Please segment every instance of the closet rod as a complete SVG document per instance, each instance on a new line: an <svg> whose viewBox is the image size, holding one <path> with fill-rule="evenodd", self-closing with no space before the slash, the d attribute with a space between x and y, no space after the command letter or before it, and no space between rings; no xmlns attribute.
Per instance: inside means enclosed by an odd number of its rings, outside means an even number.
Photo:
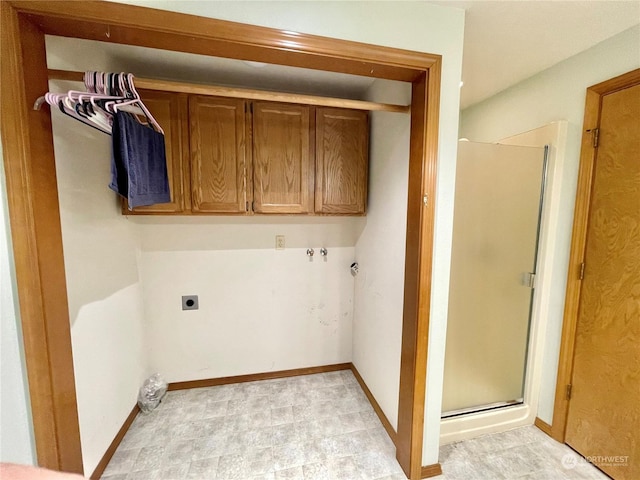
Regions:
<svg viewBox="0 0 640 480"><path fill-rule="evenodd" d="M282 102L310 105L373 111L383 111L399 113L410 113L410 106L389 104L356 100L278 92L217 86L135 77L136 88L202 95ZM48 76L50 80L83 81L84 72L49 69Z"/></svg>

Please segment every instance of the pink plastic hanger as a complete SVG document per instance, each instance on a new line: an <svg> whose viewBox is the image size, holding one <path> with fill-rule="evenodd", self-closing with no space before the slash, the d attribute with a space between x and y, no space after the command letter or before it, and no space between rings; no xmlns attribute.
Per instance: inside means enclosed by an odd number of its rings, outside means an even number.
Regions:
<svg viewBox="0 0 640 480"><path fill-rule="evenodd" d="M163 130L153 116L146 107L140 97L133 83L134 74L126 74L126 90L132 94L134 98L132 100L123 102L107 102L106 104L107 108L117 112L119 108L130 105L134 105L140 108L149 122L156 130L164 135L164 131ZM122 78L123 74L119 77Z"/></svg>
<svg viewBox="0 0 640 480"><path fill-rule="evenodd" d="M83 78L87 92L71 90L64 94L48 93L37 99L34 105L34 109L40 109L45 102L60 109L65 114L105 133L111 134L111 126L113 122L113 115L120 109L129 109L126 107L135 107L145 116L150 126L160 133L164 134L163 130L145 105L135 87L133 74L113 74L102 72L86 71Z"/></svg>

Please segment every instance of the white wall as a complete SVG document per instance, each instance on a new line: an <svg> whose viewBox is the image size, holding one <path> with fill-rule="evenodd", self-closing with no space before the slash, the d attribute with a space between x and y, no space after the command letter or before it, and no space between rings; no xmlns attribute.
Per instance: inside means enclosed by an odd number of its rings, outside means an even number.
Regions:
<svg viewBox="0 0 640 480"><path fill-rule="evenodd" d="M369 177L369 199L366 225L356 245L356 259L359 264L359 273L356 279L353 339L353 362L393 427L397 429L404 288L404 274L409 153L410 115L380 112L372 112L370 120L371 126ZM369 89L367 99L371 101L408 104L411 98L410 86L404 83L381 80L376 80Z"/></svg>
<svg viewBox="0 0 640 480"><path fill-rule="evenodd" d="M52 113L55 154L70 318L74 368L84 472L87 476L92 473L137 401L138 388L150 372L146 349L142 286L138 268L140 241L137 225L121 215L120 204L115 195L107 186L110 179L110 137L57 112ZM119 71L117 62L97 49L76 54L61 38L46 36L48 68L82 71L93 67L107 71ZM84 88L80 82L51 81L49 90L58 92Z"/></svg>
<svg viewBox="0 0 640 480"><path fill-rule="evenodd" d="M12 249L7 211L4 166L0 167L0 196L2 203L0 210L0 377L0 462L7 462L25 464L35 464L35 450L27 381L24 360L21 329L19 317ZM0 158L2 155L2 148L0 143Z"/></svg>
<svg viewBox="0 0 640 480"><path fill-rule="evenodd" d="M143 225L142 232L144 253L141 260L151 368L164 374L169 382L221 377L350 362L352 346L353 282L349 268L354 258L355 235L351 234L350 246L339 246L330 238L335 225L280 224L276 217L268 223L251 223L252 218L239 224L213 223ZM181 295L199 295L199 311L181 311ZM283 250L275 250L275 234L284 234L288 246ZM312 260L305 254L308 247L314 248L315 254ZM350 229L349 222L337 226L343 232ZM319 251L324 245L329 255L321 257ZM298 242L307 240L302 247Z"/></svg>
<svg viewBox="0 0 640 480"><path fill-rule="evenodd" d="M559 349L574 206L586 88L592 85L640 67L640 26L636 26L552 67L545 71L493 97L462 112L460 135L472 141L491 142L520 133L528 131L557 120L568 120L568 128L556 233L556 254L553 268L560 272L548 300L549 312L538 417L550 424L552 418Z"/></svg>
<svg viewBox="0 0 640 480"><path fill-rule="evenodd" d="M148 324L150 367L166 376L168 381L184 381L351 362L353 301L353 280L348 269L354 258L354 245L364 223L364 218L257 217L148 218L138 217L134 220L140 224L142 246L141 271L143 277L145 310ZM181 295L199 295L199 311L181 311ZM285 235L285 250L275 250L275 235ZM307 248L314 248L315 254L311 261L306 254ZM328 248L327 258L320 257L320 247Z"/></svg>
<svg viewBox="0 0 640 480"><path fill-rule="evenodd" d="M136 402L138 389L147 372L143 330L142 291L137 266L139 243L136 226L121 215L115 196L107 187L110 176L110 137L55 112L52 116L67 287L70 315L72 345L84 470L86 475L91 474ZM65 91L73 87L70 83L52 82L51 91Z"/></svg>

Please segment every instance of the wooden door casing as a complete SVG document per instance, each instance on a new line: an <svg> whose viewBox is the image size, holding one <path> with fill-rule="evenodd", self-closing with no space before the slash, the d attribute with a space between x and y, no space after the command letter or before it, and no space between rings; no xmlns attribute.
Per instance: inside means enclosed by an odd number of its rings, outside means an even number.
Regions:
<svg viewBox="0 0 640 480"><path fill-rule="evenodd" d="M583 455L597 459L593 462L616 480L640 479L640 441L637 435L637 427L640 423L640 404L637 399L640 388L640 239L640 84L601 96L599 140L594 163L584 256L584 274L579 299L569 406L565 438L566 443ZM597 457L626 457L626 462L603 460Z"/></svg>
<svg viewBox="0 0 640 480"><path fill-rule="evenodd" d="M244 100L205 96L189 96L189 109L192 212L197 213L243 213L247 211L246 204L245 116L246 104Z"/></svg>
<svg viewBox="0 0 640 480"><path fill-rule="evenodd" d="M187 95L175 93L138 89L147 107L164 131L167 169L172 202L141 207L129 210L127 200L123 199L123 214L127 215L134 214L156 214L183 213L190 205L190 200L185 194L188 188L188 154L187 121L188 117L187 106Z"/></svg>
<svg viewBox="0 0 640 480"><path fill-rule="evenodd" d="M254 198L253 211L257 213L308 213L312 211L313 171L311 167L310 128L310 108L306 106L266 102L255 102L253 106L253 192Z"/></svg>
<svg viewBox="0 0 640 480"><path fill-rule="evenodd" d="M315 212L325 214L365 214L367 194L369 133L368 114L362 111L328 108L316 108L316 164L315 187Z"/></svg>

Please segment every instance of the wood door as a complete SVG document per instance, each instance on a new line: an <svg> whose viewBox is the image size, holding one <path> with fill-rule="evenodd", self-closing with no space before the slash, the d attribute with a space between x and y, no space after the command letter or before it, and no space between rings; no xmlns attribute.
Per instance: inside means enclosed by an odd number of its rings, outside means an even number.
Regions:
<svg viewBox="0 0 640 480"><path fill-rule="evenodd" d="M315 209L316 213L335 214L364 214L366 207L367 189L369 132L367 112L332 108L316 108L316 166L315 189Z"/></svg>
<svg viewBox="0 0 640 480"><path fill-rule="evenodd" d="M188 142L186 138L187 112L187 96L183 94L146 90L139 90L144 103L165 132L165 143L167 170L171 195L171 202L140 207L129 210L126 199L123 200L123 214L127 215L134 214L157 214L180 213L189 208L189 201L185 194L188 188L188 179L185 171L188 167Z"/></svg>
<svg viewBox="0 0 640 480"><path fill-rule="evenodd" d="M254 205L253 210L258 213L308 213L312 211L313 174L310 158L310 110L308 106L265 102L255 102L253 106L253 133Z"/></svg>
<svg viewBox="0 0 640 480"><path fill-rule="evenodd" d="M599 130L599 144L596 151L584 259L584 275L580 295L575 341L574 360L565 442L578 452L588 457L605 472L617 480L640 479L640 314L640 84L606 94L602 96Z"/></svg>
<svg viewBox="0 0 640 480"><path fill-rule="evenodd" d="M190 145L191 155L191 185L192 211L206 213L234 213L247 212L245 149L245 100L204 96L189 96Z"/></svg>

